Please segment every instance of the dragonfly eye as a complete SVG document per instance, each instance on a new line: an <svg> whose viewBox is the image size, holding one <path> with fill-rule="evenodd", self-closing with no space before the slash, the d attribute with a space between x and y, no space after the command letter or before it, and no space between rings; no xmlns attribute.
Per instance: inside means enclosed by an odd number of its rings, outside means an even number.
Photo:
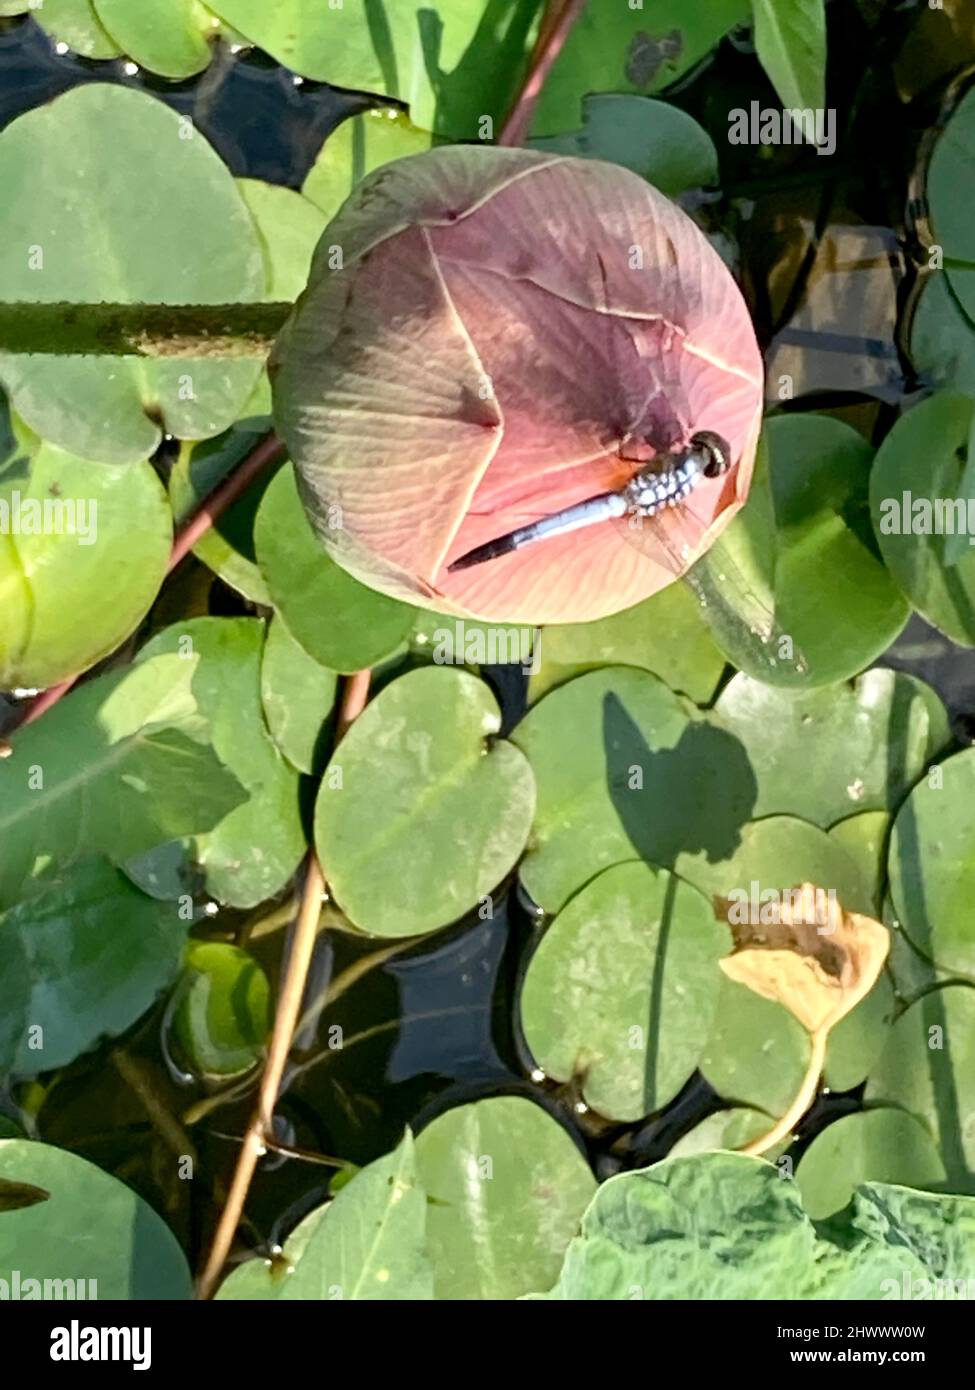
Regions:
<svg viewBox="0 0 975 1390"><path fill-rule="evenodd" d="M690 441L690 446L693 450L702 452L705 456L703 472L706 477L713 478L723 475L731 466L731 451L728 442L720 435L711 431L702 431L693 435Z"/></svg>

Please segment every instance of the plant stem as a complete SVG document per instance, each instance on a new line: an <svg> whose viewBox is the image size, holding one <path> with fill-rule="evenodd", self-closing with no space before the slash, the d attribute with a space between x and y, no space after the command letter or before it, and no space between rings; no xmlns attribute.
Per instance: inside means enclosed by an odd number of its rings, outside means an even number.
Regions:
<svg viewBox="0 0 975 1390"><path fill-rule="evenodd" d="M576 22L585 8L588 0L549 0L549 5L541 23L538 42L534 51L528 76L505 121L497 141L498 146L517 146L524 142L544 83Z"/></svg>
<svg viewBox="0 0 975 1390"><path fill-rule="evenodd" d="M254 1114L243 1139L231 1185L198 1286L198 1297L211 1298L233 1241L259 1159L266 1151L266 1140L272 1132L273 1115L299 1014L327 885L315 851L309 851L303 893L280 992L271 1039ZM336 729L336 745L363 709L368 698L371 674L367 669L350 676L345 683Z"/></svg>
<svg viewBox="0 0 975 1390"><path fill-rule="evenodd" d="M758 1157L787 1137L811 1105L816 1093L825 1062L828 1029L822 1028L811 1036L811 1049L808 1067L797 1094L786 1112L766 1134L746 1145L739 1152Z"/></svg>
<svg viewBox="0 0 975 1390"><path fill-rule="evenodd" d="M7 353L57 355L105 355L153 358L265 358L293 305L285 302L208 305L42 303L25 301L0 303L0 351Z"/></svg>

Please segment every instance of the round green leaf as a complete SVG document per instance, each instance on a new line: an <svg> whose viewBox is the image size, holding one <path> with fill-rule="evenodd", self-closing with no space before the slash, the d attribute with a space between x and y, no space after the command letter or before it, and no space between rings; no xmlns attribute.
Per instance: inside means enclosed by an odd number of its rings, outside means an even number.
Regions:
<svg viewBox="0 0 975 1390"><path fill-rule="evenodd" d="M893 986L888 975L882 973L870 993L830 1031L824 1077L828 1090L840 1092L852 1090L863 1082L887 1043L895 1005Z"/></svg>
<svg viewBox="0 0 975 1390"><path fill-rule="evenodd" d="M536 798L532 773L519 749L496 737L501 721L496 701L485 683L463 671L432 667L411 672L385 688L351 727L326 770L316 808L314 838L337 902L357 926L381 936L404 936L430 931L454 921L496 887L515 864L526 843Z"/></svg>
<svg viewBox="0 0 975 1390"><path fill-rule="evenodd" d="M210 8L239 32L290 69L312 79L345 88L381 94L409 103L411 119L421 128L446 133L456 140L493 138L493 125L486 135L482 121L488 115L498 124L508 109L526 65L541 0L530 0L492 12L488 23L482 7L467 0L394 0L375 13L362 6L335 7L318 0L207 0Z"/></svg>
<svg viewBox="0 0 975 1390"><path fill-rule="evenodd" d="M754 783L741 747L723 731L696 717L696 711L650 673L622 667L609 667L580 676L548 694L517 727L511 738L527 755L538 784L538 802L530 847L519 870L526 889L546 911L557 912L575 891L604 868L638 857L661 867L672 867L680 854L700 851L710 859L724 859L733 849L754 802Z"/></svg>
<svg viewBox="0 0 975 1390"><path fill-rule="evenodd" d="M975 397L975 326L962 309L945 274L934 274L928 278L915 309L910 331L910 356L916 372L928 385L951 389Z"/></svg>
<svg viewBox="0 0 975 1390"><path fill-rule="evenodd" d="M828 834L836 843L842 846L858 866L863 882L872 885L872 901L875 911L874 915L879 915L886 885L887 846L892 817L887 811L868 811L844 819L829 828Z"/></svg>
<svg viewBox="0 0 975 1390"><path fill-rule="evenodd" d="M886 1047L871 1067L865 1098L869 1101L899 1106L924 1122L937 1143L953 1189L971 1191L975 1188L975 989L959 984L930 990L902 1013L889 1031Z"/></svg>
<svg viewBox="0 0 975 1390"><path fill-rule="evenodd" d="M122 51L151 72L176 80L183 80L203 71L209 64L211 52L205 36L214 33L213 17L198 0L139 0L134 6L130 0L93 0L93 5L102 24ZM44 9L49 7L51 0L45 0Z"/></svg>
<svg viewBox="0 0 975 1390"><path fill-rule="evenodd" d="M822 1220L845 1208L852 1198L856 1187L865 1182L891 1183L916 1188L930 1188L944 1181L946 1173L936 1148L923 1125L909 1113L893 1108L880 1108L842 1116L818 1134L801 1159L795 1174L805 1208L813 1220Z"/></svg>
<svg viewBox="0 0 975 1390"><path fill-rule="evenodd" d="M147 462L118 467L95 465L44 443L31 460L27 477L16 466L0 478L0 688L47 686L85 670L114 650L137 626L155 599L166 572L172 537L172 518L161 483Z"/></svg>
<svg viewBox="0 0 975 1390"><path fill-rule="evenodd" d="M759 786L755 815L792 814L825 827L857 810L891 810L898 805L909 788L951 740L947 711L934 690L914 677L880 668L860 675L852 685L842 684L804 692L780 690L740 673L724 688L714 708L722 723L745 746Z"/></svg>
<svg viewBox="0 0 975 1390"><path fill-rule="evenodd" d="M334 671L349 673L372 666L391 654L405 638L414 620L414 608L379 594L358 582L327 555L311 528L298 494L292 466L283 467L268 487L254 526L259 566L273 600L294 637L316 661Z"/></svg>
<svg viewBox="0 0 975 1390"><path fill-rule="evenodd" d="M934 148L927 174L926 189L935 242L942 249L946 264L945 272L962 307L969 316L975 316L975 236L970 215L973 181L972 167L975 160L975 92L969 89L958 104Z"/></svg>
<svg viewBox="0 0 975 1390"><path fill-rule="evenodd" d="M18 193L0 206L0 274L8 299L81 302L214 303L261 300L266 286L264 261L254 224L229 172L201 134L158 100L118 85L89 82L16 119L0 135L0 184ZM42 436L85 457L115 463L141 461L155 450L164 430L183 438L201 438L219 433L236 418L262 370L259 362L247 359L206 360L3 355L0 372L17 412Z"/></svg>
<svg viewBox="0 0 975 1390"><path fill-rule="evenodd" d="M946 971L975 978L975 926L970 909L975 891L975 825L971 813L975 791L975 749L967 749L947 759L913 790L896 817L890 839L888 873L894 910L909 941L925 956Z"/></svg>
<svg viewBox="0 0 975 1390"><path fill-rule="evenodd" d="M0 1179L35 1183L51 1193L47 1202L1 1215L0 1222L0 1265L6 1279L19 1270L22 1298L148 1301L192 1298L192 1280L183 1254L168 1227L152 1208L128 1187L73 1153L44 1144L18 1139L0 1140ZM37 1290L29 1292L23 1286L26 1279L41 1281Z"/></svg>
<svg viewBox="0 0 975 1390"><path fill-rule="evenodd" d="M975 644L975 550L970 547L952 564L945 552L956 537L946 533L948 524L971 540L974 529L966 520L973 507L961 490L975 407L968 397L943 391L916 406L898 420L878 451L870 482L871 508L882 554L895 579L920 613L930 622L955 640L967 645ZM959 498L965 523L959 528L953 504Z"/></svg>
<svg viewBox="0 0 975 1390"><path fill-rule="evenodd" d="M260 670L265 624L257 619L202 617L173 625L157 635L140 653L140 661L166 653L178 653L183 660L195 654L200 659L193 678L193 692L209 725L214 750L249 794L245 801L187 850L205 870L206 889L220 902L238 907L251 907L271 897L285 886L296 870L306 846L299 805L298 776L280 754L265 727L261 703Z"/></svg>
<svg viewBox="0 0 975 1390"><path fill-rule="evenodd" d="M589 94L582 101L582 129L564 135L536 138L528 142L529 148L578 157L587 157L618 163L643 177L671 198L689 188L717 184L719 177L717 151L708 133L692 116L669 103L635 95Z"/></svg>
<svg viewBox="0 0 975 1390"><path fill-rule="evenodd" d="M797 1092L809 1060L808 1036L793 1015L780 1005L765 999L738 983L723 977L712 1031L700 1056L700 1070L711 1086L727 1102L760 1110L776 1118L784 1113Z"/></svg>
<svg viewBox="0 0 975 1390"><path fill-rule="evenodd" d="M271 599L255 559L254 526L258 507L275 470L269 467L249 485L233 505L221 514L193 548L193 554L229 585L254 603L271 606ZM205 499L255 447L270 429L270 420L257 419L237 424L216 439L182 445L168 480L170 500L176 522L181 525L194 514Z"/></svg>
<svg viewBox="0 0 975 1390"><path fill-rule="evenodd" d="M768 475L758 468L748 503L721 539L721 552L749 580L757 565L765 569L764 581L753 583L757 591L768 591L767 609L774 611L775 624L793 643L800 663L757 658L755 641L745 624L712 626L721 649L743 671L772 685L808 688L844 679L865 668L887 648L906 623L910 610L876 553L867 507L871 448L857 432L839 420L813 414L788 414L767 420L764 436L768 449ZM731 582L729 598L736 592L736 582Z"/></svg>
<svg viewBox="0 0 975 1390"><path fill-rule="evenodd" d="M427 1198L417 1179L414 1145L409 1132L397 1149L365 1167L342 1184L334 1200L316 1209L295 1228L276 1262L251 1259L230 1274L217 1293L220 1300L349 1301L426 1301L434 1298L432 1274L425 1244Z"/></svg>
<svg viewBox="0 0 975 1390"><path fill-rule="evenodd" d="M528 691L533 704L551 689L585 672L607 666L627 665L649 670L673 689L684 693L700 705L711 700L725 664L701 616L700 607L688 587L674 583L640 604L613 616L590 623L546 626L539 644L541 667L533 676Z"/></svg>
<svg viewBox="0 0 975 1390"><path fill-rule="evenodd" d="M336 214L357 183L369 173L395 159L422 152L437 142L429 132L417 128L402 110L386 107L366 111L347 118L328 136L302 187L303 195L323 211L329 220Z"/></svg>
<svg viewBox="0 0 975 1390"><path fill-rule="evenodd" d="M717 961L731 949L730 933L716 919L708 899L672 875L636 862L607 869L578 893L551 923L530 962L521 997L521 1018L526 1041L539 1067L562 1083L579 1075L584 1099L593 1109L614 1120L634 1120L666 1106L691 1076L710 1031L722 978Z"/></svg>
<svg viewBox="0 0 975 1390"><path fill-rule="evenodd" d="M773 1118L760 1111L746 1107L734 1107L718 1111L707 1117L681 1138L669 1152L668 1159L718 1151L734 1151L767 1133L772 1128ZM768 1162L774 1162L791 1144L793 1137L789 1136L762 1155Z"/></svg>
<svg viewBox="0 0 975 1390"><path fill-rule="evenodd" d="M225 943L195 941L190 943L186 954L184 978L173 1020L174 1034L185 1056L196 1071L204 1075L233 1075L248 1069L257 1061L265 1044L270 1020L270 993L267 977L259 965L246 951Z"/></svg>
<svg viewBox="0 0 975 1390"><path fill-rule="evenodd" d="M102 60L118 56L121 50L100 22L92 0L44 0L38 5L35 0L18 0L14 0L14 8L6 10L0 9L0 13L16 13L30 10L37 23L56 40L67 44L72 51L87 59Z"/></svg>
<svg viewBox="0 0 975 1390"><path fill-rule="evenodd" d="M237 185L258 228L266 258L267 288L265 299L269 302L295 300L306 285L313 252L327 221L320 208L312 201L294 190L254 179L237 179Z"/></svg>
<svg viewBox="0 0 975 1390"><path fill-rule="evenodd" d="M557 135L577 127L582 100L589 92L644 93L664 88L699 62L734 26L750 22L751 12L748 0L708 0L707 4L688 5L685 0L654 0L653 6L587 4L570 33L542 89L532 124L533 135Z"/></svg>
<svg viewBox="0 0 975 1390"><path fill-rule="evenodd" d="M417 1176L428 1197L427 1242L434 1269L435 1295L442 1300L512 1299L531 1291L549 1287L558 1275L562 1256L597 1185L586 1161L568 1133L547 1112L525 1098L504 1096L457 1107L436 1118L416 1139Z"/></svg>
<svg viewBox="0 0 975 1390"><path fill-rule="evenodd" d="M285 757L300 771L312 773L321 762L323 733L334 702L337 684L336 674L315 662L294 639L278 613L270 625L262 659L261 686L263 710L272 736Z"/></svg>
<svg viewBox="0 0 975 1390"><path fill-rule="evenodd" d="M120 872L102 859L91 859L71 870L0 915L0 956L5 961L0 981L0 1070L29 1076L65 1065L93 1046L103 1036L117 1036L139 1018L177 973L188 928L172 904L161 904L139 892Z"/></svg>

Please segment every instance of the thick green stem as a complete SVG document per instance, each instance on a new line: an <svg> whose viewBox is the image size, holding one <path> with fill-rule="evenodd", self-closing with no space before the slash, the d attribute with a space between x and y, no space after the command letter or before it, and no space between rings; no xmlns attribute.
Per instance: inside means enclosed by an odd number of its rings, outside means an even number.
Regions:
<svg viewBox="0 0 975 1390"><path fill-rule="evenodd" d="M239 303L218 305L98 304L17 302L0 304L0 352L25 354L133 356L155 358L266 357L283 323L293 307L290 303Z"/></svg>

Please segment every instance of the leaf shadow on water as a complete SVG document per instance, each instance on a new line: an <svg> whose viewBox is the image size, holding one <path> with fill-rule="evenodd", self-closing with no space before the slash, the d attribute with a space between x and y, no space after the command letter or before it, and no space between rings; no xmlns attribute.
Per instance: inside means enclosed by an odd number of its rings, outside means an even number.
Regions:
<svg viewBox="0 0 975 1390"><path fill-rule="evenodd" d="M664 973L672 928L679 855L703 853L711 864L730 858L740 844L742 827L749 821L757 798L757 781L743 745L733 735L702 720L688 724L675 747L653 750L618 696L610 691L603 700L603 737L609 794L621 824L637 855L647 864L671 872L666 888L650 990L644 1094L647 1115L658 1109L657 1067L660 1051ZM639 789L632 788L635 770L640 769Z"/></svg>

